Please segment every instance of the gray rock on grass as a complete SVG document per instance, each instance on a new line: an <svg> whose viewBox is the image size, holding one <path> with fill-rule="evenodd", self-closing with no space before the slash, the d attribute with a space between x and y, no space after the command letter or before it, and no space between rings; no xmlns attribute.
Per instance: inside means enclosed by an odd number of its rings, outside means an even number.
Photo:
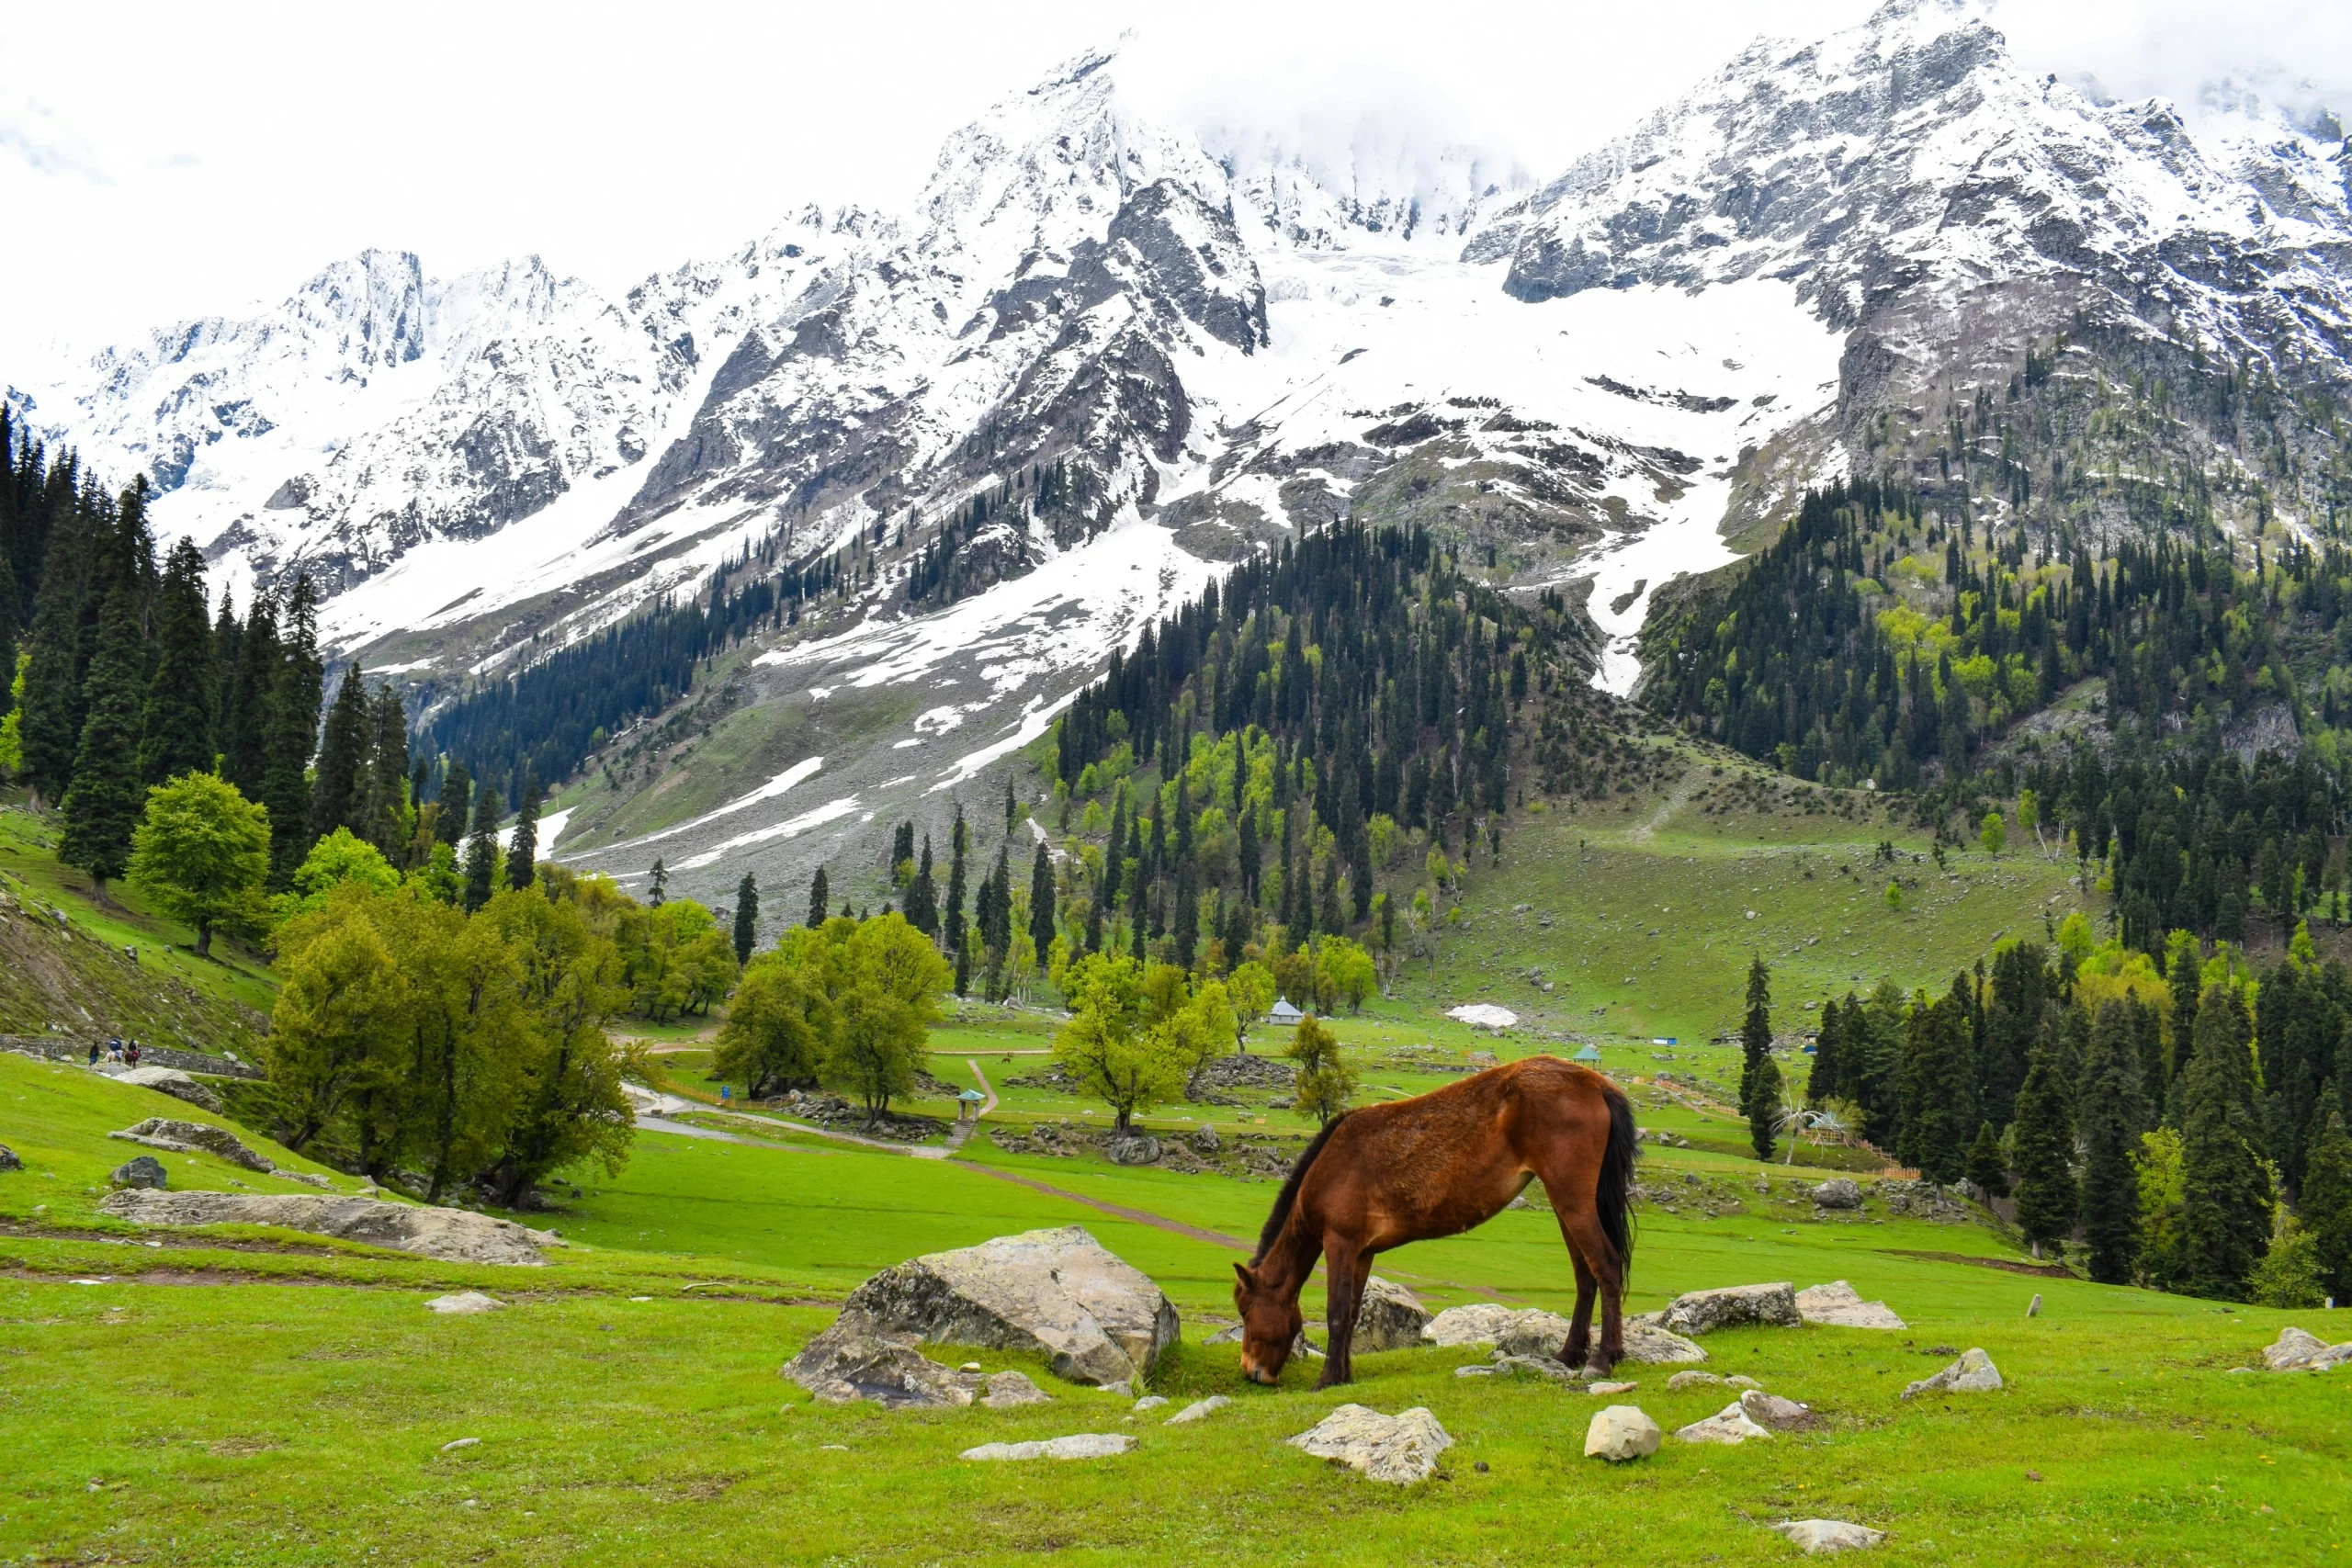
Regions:
<svg viewBox="0 0 2352 1568"><path fill-rule="evenodd" d="M1112 1139L1104 1146L1106 1156L1114 1164L1131 1167L1148 1166L1159 1162L1162 1152L1159 1139L1155 1135L1132 1130L1127 1135Z"/></svg>
<svg viewBox="0 0 2352 1568"><path fill-rule="evenodd" d="M1747 1390L1741 1394L1737 1406L1750 1420L1770 1431L1784 1432L1808 1429L1819 1424L1819 1419L1809 1405L1770 1394L1760 1390Z"/></svg>
<svg viewBox="0 0 2352 1568"><path fill-rule="evenodd" d="M1754 1438L1770 1438L1773 1434L1769 1428L1758 1423L1748 1415L1742 1403L1735 1402L1713 1416L1679 1428L1675 1436L1683 1442L1736 1445Z"/></svg>
<svg viewBox="0 0 2352 1568"><path fill-rule="evenodd" d="M993 1409L1005 1409L1050 1402L1051 1397L1024 1374L1015 1370L1007 1370L989 1376L986 1382L986 1393L978 1401L983 1406Z"/></svg>
<svg viewBox="0 0 2352 1568"><path fill-rule="evenodd" d="M444 1261L526 1266L543 1266L542 1248L562 1246L560 1238L498 1217L456 1209L384 1201L363 1197L298 1194L231 1194L212 1191L168 1192L129 1190L114 1193L100 1203L100 1211L141 1225L181 1226L234 1224L269 1225L397 1250Z"/></svg>
<svg viewBox="0 0 2352 1568"><path fill-rule="evenodd" d="M1841 1280L1799 1292L1794 1300L1803 1321L1825 1325L1898 1331L1908 1326L1884 1302L1864 1302L1849 1283Z"/></svg>
<svg viewBox="0 0 2352 1568"><path fill-rule="evenodd" d="M424 1304L427 1310L438 1314L452 1315L467 1315L485 1314L504 1308L506 1303L482 1292L469 1291L440 1296L427 1301Z"/></svg>
<svg viewBox="0 0 2352 1568"><path fill-rule="evenodd" d="M161 1162L152 1156L142 1155L132 1158L115 1169L108 1178L116 1188L132 1190L162 1189L167 1186L168 1173Z"/></svg>
<svg viewBox="0 0 2352 1568"><path fill-rule="evenodd" d="M214 1113L220 1113L224 1107L217 1092L192 1076L179 1069L158 1066L139 1066L111 1075L117 1082L150 1089L171 1096Z"/></svg>
<svg viewBox="0 0 2352 1568"><path fill-rule="evenodd" d="M1123 1434L1076 1434L1050 1439L1011 1443L992 1442L964 1450L959 1457L969 1461L1018 1461L1043 1459L1061 1461L1098 1459L1122 1455L1135 1447L1136 1438Z"/></svg>
<svg viewBox="0 0 2352 1568"><path fill-rule="evenodd" d="M956 1371L926 1359L903 1338L828 1330L812 1341L783 1369L783 1374L823 1403L838 1404L869 1402L889 1409L968 1406L987 1382L978 1374Z"/></svg>
<svg viewBox="0 0 2352 1568"><path fill-rule="evenodd" d="M1133 1409L1136 1413L1148 1413L1164 1406L1171 1402L1165 1396L1153 1394L1136 1400Z"/></svg>
<svg viewBox="0 0 2352 1568"><path fill-rule="evenodd" d="M1698 1371L1685 1371L1673 1374L1668 1378L1667 1385L1670 1392L1679 1392L1689 1387L1705 1384L1721 1384L1724 1380L1714 1373Z"/></svg>
<svg viewBox="0 0 2352 1568"><path fill-rule="evenodd" d="M1637 1406L1611 1404L1595 1415L1589 1425L1583 1454L1622 1463L1657 1453L1662 1440L1662 1431L1657 1423Z"/></svg>
<svg viewBox="0 0 2352 1568"><path fill-rule="evenodd" d="M1823 1209L1841 1211L1860 1210L1863 1205L1862 1193L1858 1184L1848 1178L1834 1178L1822 1183L1813 1190L1814 1201Z"/></svg>
<svg viewBox="0 0 2352 1568"><path fill-rule="evenodd" d="M1357 1404L1340 1405L1314 1427L1285 1440L1312 1456L1350 1466L1372 1480L1393 1484L1412 1484L1435 1472L1439 1456L1454 1443L1429 1409L1415 1406L1391 1417Z"/></svg>
<svg viewBox="0 0 2352 1568"><path fill-rule="evenodd" d="M851 1295L830 1334L911 1337L922 1341L1043 1353L1057 1376L1102 1386L1131 1382L1148 1372L1163 1349L1180 1337L1177 1310L1150 1280L1101 1246L1084 1228L1073 1225L995 1238L978 1246L920 1257L868 1279Z"/></svg>
<svg viewBox="0 0 2352 1568"><path fill-rule="evenodd" d="M1770 1527L1801 1548L1807 1554L1831 1554L1842 1551L1875 1548L1884 1538L1884 1532L1849 1522L1821 1519L1782 1521Z"/></svg>
<svg viewBox="0 0 2352 1568"><path fill-rule="evenodd" d="M0 1171L11 1171L22 1169L22 1163L18 1156L10 1149L4 1145L0 1145Z"/></svg>
<svg viewBox="0 0 2352 1568"><path fill-rule="evenodd" d="M1409 1289L1377 1276L1368 1276L1356 1323L1354 1349L1369 1353L1413 1348L1422 1343L1422 1331L1432 1316Z"/></svg>
<svg viewBox="0 0 2352 1568"><path fill-rule="evenodd" d="M1792 1285L1789 1281L1691 1292L1679 1296L1656 1320L1657 1326L1680 1336L1700 1336L1724 1328L1751 1325L1795 1327L1803 1323Z"/></svg>
<svg viewBox="0 0 2352 1568"><path fill-rule="evenodd" d="M1421 1329L1421 1343L1444 1348L1490 1344L1506 1355L1557 1360L1570 1331L1570 1320L1540 1309L1511 1309L1490 1302L1449 1308L1430 1320ZM1623 1361L1645 1364L1688 1364L1706 1361L1708 1352L1690 1340L1645 1319L1626 1319L1623 1326Z"/></svg>
<svg viewBox="0 0 2352 1568"><path fill-rule="evenodd" d="M273 1161L253 1150L226 1129L177 1119L149 1117L126 1129L108 1133L108 1138L138 1144L170 1153L210 1153L232 1164L255 1172L271 1173L277 1168Z"/></svg>
<svg viewBox="0 0 2352 1568"><path fill-rule="evenodd" d="M2266 1366L2272 1371L2322 1371L2352 1360L2352 1341L2331 1345L2298 1326L2282 1327L2278 1339L2262 1351Z"/></svg>
<svg viewBox="0 0 2352 1568"><path fill-rule="evenodd" d="M1189 1404L1173 1416L1167 1418L1166 1425L1192 1424L1204 1419L1215 1412L1229 1405L1233 1402L1225 1395L1213 1395Z"/></svg>
<svg viewBox="0 0 2352 1568"><path fill-rule="evenodd" d="M1900 1397L1906 1401L1922 1394L1939 1393L1974 1393L1997 1391L2004 1386L2001 1376L1983 1348L1970 1348L1955 1362L1928 1378L1915 1382L1906 1386Z"/></svg>

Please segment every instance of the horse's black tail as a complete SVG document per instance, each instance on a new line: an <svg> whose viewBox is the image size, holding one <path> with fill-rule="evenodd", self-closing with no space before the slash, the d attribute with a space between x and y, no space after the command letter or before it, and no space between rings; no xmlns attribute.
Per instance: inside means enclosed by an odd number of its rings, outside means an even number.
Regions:
<svg viewBox="0 0 2352 1568"><path fill-rule="evenodd" d="M1634 1236L1631 1207L1638 1143L1634 1108L1622 1089L1611 1082L1604 1089L1611 1120L1609 1141L1600 1174L1595 1200L1599 1221L1604 1235L1618 1254L1621 1279L1629 1280Z"/></svg>

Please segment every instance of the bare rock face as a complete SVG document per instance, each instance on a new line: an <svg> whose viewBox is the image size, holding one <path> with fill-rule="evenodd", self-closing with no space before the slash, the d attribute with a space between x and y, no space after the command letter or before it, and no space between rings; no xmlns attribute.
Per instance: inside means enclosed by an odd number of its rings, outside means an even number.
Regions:
<svg viewBox="0 0 2352 1568"><path fill-rule="evenodd" d="M1662 1431L1656 1422L1634 1405L1610 1405L1594 1416L1589 1426L1584 1449L1585 1457L1598 1457L1618 1463L1656 1454L1662 1441Z"/></svg>
<svg viewBox="0 0 2352 1568"><path fill-rule="evenodd" d="M1955 1362L1931 1377L1915 1382L1906 1386L1900 1397L1907 1401L1920 1394L1945 1392L1970 1393L1996 1391L2004 1387L2003 1379L1983 1348L1970 1348Z"/></svg>
<svg viewBox="0 0 2352 1568"><path fill-rule="evenodd" d="M842 1404L869 1401L888 1409L971 1405L979 1388L989 1387L993 1404L996 1390L978 1374L956 1371L923 1358L904 1337L841 1331L838 1325L816 1337L783 1369L783 1374L824 1403Z"/></svg>
<svg viewBox="0 0 2352 1568"><path fill-rule="evenodd" d="M1312 1456L1348 1465L1373 1480L1394 1484L1409 1484L1425 1479L1436 1470L1438 1456L1454 1442L1429 1410L1419 1406L1389 1417L1361 1404L1343 1404L1311 1429L1285 1440Z"/></svg>
<svg viewBox="0 0 2352 1568"><path fill-rule="evenodd" d="M1770 1527L1801 1548L1807 1554L1826 1554L1876 1547L1884 1538L1884 1532L1844 1521L1809 1519L1784 1521Z"/></svg>
<svg viewBox="0 0 2352 1568"><path fill-rule="evenodd" d="M1354 1348L1367 1352L1394 1350L1421 1345L1423 1330L1432 1316L1408 1289L1376 1276L1368 1276L1355 1327Z"/></svg>
<svg viewBox="0 0 2352 1568"><path fill-rule="evenodd" d="M1792 1286L1788 1281L1687 1292L1678 1298L1656 1319L1656 1325L1680 1336L1703 1335L1721 1328L1748 1325L1797 1327L1802 1322Z"/></svg>
<svg viewBox="0 0 2352 1568"><path fill-rule="evenodd" d="M111 1195L100 1204L102 1212L143 1225L177 1226L232 1224L271 1225L398 1250L446 1261L531 1266L544 1265L541 1248L562 1245L556 1237L505 1220L461 1210L388 1202L356 1196L241 1195L207 1191L172 1193L128 1190Z"/></svg>
<svg viewBox="0 0 2352 1568"><path fill-rule="evenodd" d="M1898 1331L1908 1326L1884 1302L1864 1302L1848 1281L1837 1280L1798 1292L1794 1301L1804 1322L1826 1325Z"/></svg>
<svg viewBox="0 0 2352 1568"><path fill-rule="evenodd" d="M182 1120L149 1117L126 1129L109 1133L108 1137L175 1153L209 1152L241 1168L266 1174L277 1170L274 1162L253 1150L225 1129Z"/></svg>
<svg viewBox="0 0 2352 1568"><path fill-rule="evenodd" d="M1180 1338L1176 1309L1150 1280L1104 1248L1083 1227L1069 1226L992 1239L976 1247L920 1257L870 1278L851 1295L830 1335L910 1336L918 1341L1044 1352L1057 1375L1101 1386L1126 1382L1149 1372L1161 1350Z"/></svg>
<svg viewBox="0 0 2352 1568"><path fill-rule="evenodd" d="M2300 1327L2289 1326L2282 1329L2278 1340L2263 1350L2266 1366L2273 1371L2321 1371L2341 1363L2352 1362L2352 1340L2332 1346Z"/></svg>

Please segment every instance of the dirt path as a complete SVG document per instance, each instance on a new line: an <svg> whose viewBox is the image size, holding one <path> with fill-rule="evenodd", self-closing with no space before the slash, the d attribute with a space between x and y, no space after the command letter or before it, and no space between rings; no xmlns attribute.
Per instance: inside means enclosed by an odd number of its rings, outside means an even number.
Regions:
<svg viewBox="0 0 2352 1568"><path fill-rule="evenodd" d="M967 1057L966 1063L978 1083L984 1100L969 1119L960 1118L946 1136L944 1152L952 1154L965 1144L978 1126L979 1120L997 1106L998 1100L989 1083L977 1059Z"/></svg>
<svg viewBox="0 0 2352 1568"><path fill-rule="evenodd" d="M1633 844L1646 841L1667 824L1674 813L1689 803L1699 785L1700 776L1697 768L1688 768L1673 789L1650 818L1627 834L1626 841Z"/></svg>

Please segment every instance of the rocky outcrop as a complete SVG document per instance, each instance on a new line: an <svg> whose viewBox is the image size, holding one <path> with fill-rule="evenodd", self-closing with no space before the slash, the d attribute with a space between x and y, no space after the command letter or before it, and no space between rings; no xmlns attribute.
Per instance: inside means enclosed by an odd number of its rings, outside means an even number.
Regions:
<svg viewBox="0 0 2352 1568"><path fill-rule="evenodd" d="M2278 1341L2262 1351L2266 1366L2272 1371L2319 1371L2352 1361L2352 1341L2331 1345L2300 1327L2290 1326L2282 1328Z"/></svg>
<svg viewBox="0 0 2352 1568"><path fill-rule="evenodd" d="M173 1153L209 1153L243 1168L263 1173L275 1172L275 1162L251 1149L226 1129L181 1120L150 1117L126 1129L108 1133L109 1138L130 1142Z"/></svg>
<svg viewBox="0 0 2352 1568"><path fill-rule="evenodd" d="M1413 1348L1422 1343L1422 1331L1432 1316L1408 1289L1376 1276L1368 1276L1356 1323L1353 1349L1373 1352Z"/></svg>
<svg viewBox="0 0 2352 1568"><path fill-rule="evenodd" d="M268 1225L392 1249L445 1261L526 1266L543 1265L542 1248L562 1245L559 1238L508 1221L463 1210L389 1202L357 1196L238 1195L209 1191L171 1193L134 1190L119 1191L101 1202L101 1211L138 1224L158 1226L231 1224Z"/></svg>
<svg viewBox="0 0 2352 1568"><path fill-rule="evenodd" d="M1922 1394L1936 1393L1971 1393L1997 1391L2004 1386L2001 1376L1983 1348L1970 1348L1955 1362L1931 1377L1915 1382L1906 1386L1900 1397L1906 1401Z"/></svg>
<svg viewBox="0 0 2352 1568"><path fill-rule="evenodd" d="M1864 1302L1848 1281L1838 1280L1797 1292L1794 1303L1804 1322L1834 1326L1887 1330L1902 1330L1908 1325L1883 1302Z"/></svg>
<svg viewBox="0 0 2352 1568"><path fill-rule="evenodd" d="M1311 1429L1285 1440L1314 1457L1347 1465L1373 1480L1394 1484L1409 1484L1425 1479L1436 1470L1439 1456L1454 1442L1430 1411L1418 1406L1390 1417L1361 1404L1343 1404Z"/></svg>
<svg viewBox="0 0 2352 1568"><path fill-rule="evenodd" d="M979 1246L920 1257L870 1278L852 1294L827 1337L910 1337L913 1340L1044 1353L1056 1374L1073 1381L1108 1386L1145 1375L1181 1332L1175 1308L1151 1280L1104 1248L1083 1227L1069 1226L992 1239Z"/></svg>
<svg viewBox="0 0 2352 1568"><path fill-rule="evenodd" d="M1596 1414L1589 1423L1583 1450L1586 1457L1597 1457L1615 1462L1623 1462L1655 1454L1662 1442L1662 1431L1657 1423L1636 1406L1613 1404Z"/></svg>
<svg viewBox="0 0 2352 1568"><path fill-rule="evenodd" d="M1697 1336L1729 1327L1754 1325L1796 1327L1802 1323L1792 1283L1781 1282L1686 1292L1660 1314L1641 1319L1677 1335Z"/></svg>

